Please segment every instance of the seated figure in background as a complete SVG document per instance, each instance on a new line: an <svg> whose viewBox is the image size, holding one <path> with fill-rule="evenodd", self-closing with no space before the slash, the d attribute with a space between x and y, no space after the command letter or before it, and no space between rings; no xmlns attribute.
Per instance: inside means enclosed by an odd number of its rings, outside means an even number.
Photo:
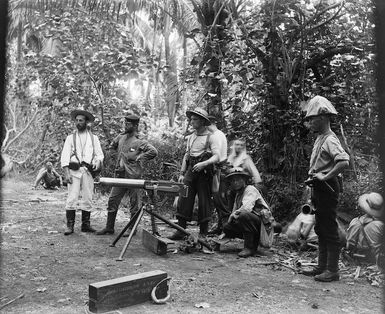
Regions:
<svg viewBox="0 0 385 314"><path fill-rule="evenodd" d="M292 223L290 223L285 233L286 236L289 243L299 246L299 249L303 249L307 247L309 243L312 244L318 242L318 237L315 232L314 228L315 222L314 207L311 201L311 191L310 187L306 186L303 192L302 199L303 204L301 207L301 211L296 217Z"/></svg>
<svg viewBox="0 0 385 314"><path fill-rule="evenodd" d="M375 259L376 262L380 269L384 270L384 254L382 254L382 236L384 228L384 224L381 220L384 208L383 203L383 197L378 193L373 192L371 193L361 195L358 200L358 206L365 214L355 218L351 221L347 230L347 242L346 246L347 250L353 253L364 254L370 259Z"/></svg>
<svg viewBox="0 0 385 314"><path fill-rule="evenodd" d="M51 162L47 162L44 168L40 170L37 176L34 185L34 189L35 187L36 189L40 182L45 189L56 189L63 185L62 178L58 173L53 167L53 165Z"/></svg>
<svg viewBox="0 0 385 314"><path fill-rule="evenodd" d="M302 209L302 212L298 214L294 220L289 226L285 233L288 239L288 242L294 244L299 245L300 249L306 247L308 243L318 243L318 238L314 230L315 218L314 214L305 212ZM308 204L303 206L309 206Z"/></svg>

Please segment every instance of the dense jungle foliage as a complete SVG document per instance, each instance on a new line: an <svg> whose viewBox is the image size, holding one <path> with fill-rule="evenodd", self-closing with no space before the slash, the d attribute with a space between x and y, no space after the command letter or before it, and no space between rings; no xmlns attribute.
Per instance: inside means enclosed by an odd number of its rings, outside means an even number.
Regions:
<svg viewBox="0 0 385 314"><path fill-rule="evenodd" d="M146 176L153 179L175 179L179 168L188 126L185 114L187 108L199 106L220 117L220 126L231 140L237 137L246 138L248 150L261 173L268 192L268 200L278 221L290 220L299 209L314 136L305 128L303 110L311 97L318 94L327 97L335 106L340 115L333 122L333 129L350 149L352 166L344 175L345 185L340 211L354 213L357 196L368 191L378 191L381 179L377 139L378 113L375 89L375 54L373 6L370 0L320 0L266 0L256 1L234 0L161 0L157 1L55 0L10 0L6 110L2 153L10 156L22 173L35 173L48 160L55 162L58 169L62 145L65 138L74 128L68 114L75 108L82 107L93 112L98 118L91 130L99 135L104 149L122 129L122 118L128 111L141 115L140 135L150 140L159 150L159 157L148 165ZM112 175L114 161L106 150L104 176Z"/></svg>

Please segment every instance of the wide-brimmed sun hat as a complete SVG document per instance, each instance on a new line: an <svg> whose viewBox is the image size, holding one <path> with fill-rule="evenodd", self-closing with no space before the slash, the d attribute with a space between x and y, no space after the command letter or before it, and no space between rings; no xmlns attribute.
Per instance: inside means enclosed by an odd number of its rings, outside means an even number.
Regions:
<svg viewBox="0 0 385 314"><path fill-rule="evenodd" d="M208 118L212 124L214 124L218 122L218 118L217 117L213 115L209 115Z"/></svg>
<svg viewBox="0 0 385 314"><path fill-rule="evenodd" d="M196 109L187 110L186 113L187 116L190 120L191 116L192 115L196 115L204 119L206 125L210 125L211 123L211 121L209 120L207 111L201 108L194 108Z"/></svg>
<svg viewBox="0 0 385 314"><path fill-rule="evenodd" d="M311 99L307 105L306 116L305 118L308 118L321 115L336 115L338 114L336 110L329 100L322 96L316 96Z"/></svg>
<svg viewBox="0 0 385 314"><path fill-rule="evenodd" d="M225 178L228 180L236 176L241 176L245 178L246 180L250 178L250 175L246 172L242 170L244 169L237 167L235 168L230 169L228 174L227 174Z"/></svg>
<svg viewBox="0 0 385 314"><path fill-rule="evenodd" d="M87 111L83 109L76 109L72 111L70 115L74 121L78 115L82 115L85 116L86 120L90 122L93 122L95 119L94 115Z"/></svg>
<svg viewBox="0 0 385 314"><path fill-rule="evenodd" d="M382 216L384 207L383 204L383 198L379 193L373 192L371 193L364 194L360 197L366 202L368 206L363 206L361 209L366 213L371 216L376 218L380 218Z"/></svg>

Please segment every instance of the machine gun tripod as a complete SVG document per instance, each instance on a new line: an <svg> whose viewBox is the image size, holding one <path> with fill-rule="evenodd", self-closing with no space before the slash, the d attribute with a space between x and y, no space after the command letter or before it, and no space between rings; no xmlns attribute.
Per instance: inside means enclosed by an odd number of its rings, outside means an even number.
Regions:
<svg viewBox="0 0 385 314"><path fill-rule="evenodd" d="M125 253L137 228L145 211L150 215L153 235L159 236L156 226L155 219L156 218L164 222L173 228L178 230L189 236L191 234L183 228L163 217L155 212L156 208L157 191L179 194L180 197L187 196L188 188L185 184L169 181L159 181L135 179L113 178L101 177L98 183L102 185L123 187L130 188L140 188L150 192L147 195L149 196L150 202L144 202L142 205L139 199L139 210L134 215L112 243L111 242L110 247L114 247L119 240L130 227L131 231L117 261L122 261ZM213 249L208 243L198 238L198 242L203 246L211 250Z"/></svg>

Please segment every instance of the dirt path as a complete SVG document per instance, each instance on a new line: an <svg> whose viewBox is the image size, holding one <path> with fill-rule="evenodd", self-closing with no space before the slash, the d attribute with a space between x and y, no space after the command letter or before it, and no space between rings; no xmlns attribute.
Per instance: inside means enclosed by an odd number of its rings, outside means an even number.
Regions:
<svg viewBox="0 0 385 314"><path fill-rule="evenodd" d="M236 258L236 250L242 244L235 241L226 246L228 251L209 255L199 252L188 254L180 252L160 257L142 247L140 233L135 236L126 253L124 261L116 261L125 240L121 240L114 249L109 246L115 236L97 236L80 232L80 212L76 216L75 235L63 236L65 214L64 209L66 190L57 191L33 190L30 182L17 182L9 180L2 183L1 258L1 274L0 307L21 295L24 296L1 309L0 313L87 313L88 287L90 283L158 269L167 272L173 279L171 283L171 299L165 305L155 305L150 302L119 310L119 313L382 313L382 289L369 284L364 273L354 281L351 267L342 270L342 278L339 282L327 283L317 283L313 279L298 274L291 269L278 264L262 265L276 260L289 253L278 247L271 251L261 251L262 256L245 259ZM106 217L105 211L106 197L100 196L96 201L97 211L92 214L91 222L95 228L103 228ZM117 229L121 230L130 217L120 211L117 222ZM204 302L209 304L209 308L198 308L194 305ZM160 233L167 235L171 230L163 226Z"/></svg>

